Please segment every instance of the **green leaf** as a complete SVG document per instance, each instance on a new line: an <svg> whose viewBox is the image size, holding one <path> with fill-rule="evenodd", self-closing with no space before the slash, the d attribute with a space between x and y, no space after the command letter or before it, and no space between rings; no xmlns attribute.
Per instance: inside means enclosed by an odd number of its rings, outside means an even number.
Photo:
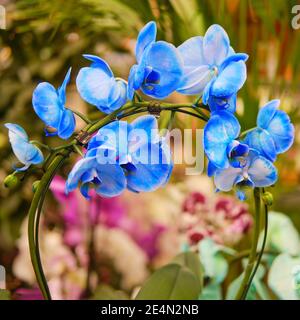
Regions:
<svg viewBox="0 0 300 320"><path fill-rule="evenodd" d="M198 255L195 253L187 251L180 254L176 256L173 260L173 262L185 267L192 271L196 277L198 282L198 284L200 287L200 293L201 293L203 286L203 268L200 262Z"/></svg>
<svg viewBox="0 0 300 320"><path fill-rule="evenodd" d="M273 263L269 272L268 281L269 286L272 290L280 299L287 300L300 300L300 295L296 289L296 278L294 273L296 269L300 268L300 257L293 258L287 254L281 254L275 258Z"/></svg>
<svg viewBox="0 0 300 320"><path fill-rule="evenodd" d="M0 289L0 300L10 300L11 298L10 292L8 290Z"/></svg>
<svg viewBox="0 0 300 320"><path fill-rule="evenodd" d="M138 300L195 300L198 298L201 288L196 277L193 272L188 269L188 268L175 263L172 263L161 268L156 271L152 275L145 283L139 292L136 298Z"/></svg>

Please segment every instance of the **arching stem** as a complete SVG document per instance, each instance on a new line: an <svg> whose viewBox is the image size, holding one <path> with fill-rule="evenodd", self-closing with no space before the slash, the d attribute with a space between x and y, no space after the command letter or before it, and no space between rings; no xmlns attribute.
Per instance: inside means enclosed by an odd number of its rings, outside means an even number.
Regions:
<svg viewBox="0 0 300 320"><path fill-rule="evenodd" d="M51 301L51 296L43 269L40 255L39 244L39 223L43 205L46 194L55 175L64 162L77 147L79 143L75 138L69 144L51 149L51 154L44 163L45 172L40 181L34 194L28 214L28 236L30 255L33 267L37 280L39 286L44 298ZM91 135L102 127L111 122L125 117L143 112L147 112L151 102L129 102L119 109L106 116L106 117L92 124L89 119L85 119L88 124L82 131ZM176 105L165 103L161 105L161 110L171 111L173 116L175 111L183 113L193 116L207 122L208 117L192 112L185 110L181 110L184 108L192 108L194 105L184 104ZM79 114L73 111L75 113L80 116Z"/></svg>
<svg viewBox="0 0 300 320"><path fill-rule="evenodd" d="M251 285L251 282L257 270L257 268L254 273L253 272L256 259L258 243L260 231L261 209L261 188L254 188L254 194L255 210L254 229L251 249L247 264L244 272L244 276L240 287L234 300L241 300L246 299L247 294L248 290Z"/></svg>

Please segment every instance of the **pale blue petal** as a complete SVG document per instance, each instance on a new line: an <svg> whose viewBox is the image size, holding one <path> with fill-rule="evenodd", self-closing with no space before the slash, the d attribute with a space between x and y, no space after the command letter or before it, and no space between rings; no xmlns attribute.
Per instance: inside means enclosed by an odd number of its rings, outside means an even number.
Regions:
<svg viewBox="0 0 300 320"><path fill-rule="evenodd" d="M62 105L65 105L66 99L66 88L70 80L71 72L72 67L71 69L70 67L67 73L61 86L57 90L60 101Z"/></svg>
<svg viewBox="0 0 300 320"><path fill-rule="evenodd" d="M89 171L93 170L93 169L97 163L95 156L94 158L84 158L78 161L74 166L68 176L66 183L66 194L76 189L79 182L84 174Z"/></svg>
<svg viewBox="0 0 300 320"><path fill-rule="evenodd" d="M210 177L214 176L215 173L218 168L210 161L208 161L207 170L207 175Z"/></svg>
<svg viewBox="0 0 300 320"><path fill-rule="evenodd" d="M61 120L59 124L58 131L58 136L63 139L68 139L73 133L75 129L76 124L74 115L72 111L68 109L65 109L62 115Z"/></svg>
<svg viewBox="0 0 300 320"><path fill-rule="evenodd" d="M213 113L204 129L204 149L206 154L208 158L213 164L219 168L226 168L229 164L227 156L227 147L229 143L233 140L237 138L240 132L240 126L238 121L230 112L224 111L221 111Z"/></svg>
<svg viewBox="0 0 300 320"><path fill-rule="evenodd" d="M215 76L206 86L204 89L202 97L202 101L204 105L207 105L209 102L210 96L211 98L211 88L215 80Z"/></svg>
<svg viewBox="0 0 300 320"><path fill-rule="evenodd" d="M15 124L8 123L4 125L9 129L8 134L12 149L15 155L21 163L27 165L27 168L22 168L22 170L26 170L30 164L38 164L44 161L43 155L39 148L32 144L28 142L28 137L24 129L20 126ZM19 167L18 169L20 172L21 170Z"/></svg>
<svg viewBox="0 0 300 320"><path fill-rule="evenodd" d="M123 169L117 164L108 164L106 165L98 165L97 168L97 172L100 179L100 184L96 187L95 191L102 196L107 197L113 197L119 195L123 192L126 187L126 178Z"/></svg>
<svg viewBox="0 0 300 320"><path fill-rule="evenodd" d="M277 180L278 176L277 175L277 170L273 164L268 160L265 158L261 156L256 156L258 157L255 157L250 166L248 170L248 173L250 178L253 182L256 187L265 187L273 185Z"/></svg>
<svg viewBox="0 0 300 320"><path fill-rule="evenodd" d="M185 67L189 67L196 68L203 65L207 65L207 63L204 58L203 53L203 37L199 36L196 36L191 38L187 40L178 47L178 50L183 60L183 61Z"/></svg>
<svg viewBox="0 0 300 320"><path fill-rule="evenodd" d="M148 159L147 163L142 162L137 160L136 156L132 154L132 163L135 169L127 171L127 183L129 188L134 190L138 192L144 192L153 191L165 184L170 175L170 171L172 170L172 165L169 160L170 160L158 143L154 145L150 145L145 145L140 149L140 153L143 154L148 153ZM151 152L159 156L156 162L151 161Z"/></svg>
<svg viewBox="0 0 300 320"><path fill-rule="evenodd" d="M181 79L183 72L183 65L182 60L178 53L176 49L173 45L163 41L159 41L153 44L152 44L147 55L147 59L146 64L152 67L153 71L159 74L159 78L160 78L158 83L144 83L142 86L142 91L146 94L152 96L156 98L165 98L178 88L180 84Z"/></svg>
<svg viewBox="0 0 300 320"><path fill-rule="evenodd" d="M213 96L209 96L208 103L209 107L212 112L220 110L225 110L230 112L233 113L236 111L236 100L237 96L238 95L234 94L229 99L217 98Z"/></svg>
<svg viewBox="0 0 300 320"><path fill-rule="evenodd" d="M247 60L249 56L247 54L243 53L238 53L231 55L226 58L218 69L219 72L221 72L230 64L234 62L242 61L246 61Z"/></svg>
<svg viewBox="0 0 300 320"><path fill-rule="evenodd" d="M106 71L99 68L87 67L83 67L85 68L80 69L79 73L76 79L76 85L81 97L86 101L101 110L103 106L107 106L109 102L108 99L110 94L111 88L115 84L115 79L107 75Z"/></svg>
<svg viewBox="0 0 300 320"><path fill-rule="evenodd" d="M285 112L281 110L277 110L269 124L267 128L268 133L272 136L275 146L277 154L278 153L282 153L286 151L290 148L293 143L294 139L294 127L289 117Z"/></svg>
<svg viewBox="0 0 300 320"><path fill-rule="evenodd" d="M23 172L27 170L30 166L31 165L29 162L28 164L24 165L26 166L20 167L13 166L13 169L18 172Z"/></svg>
<svg viewBox="0 0 300 320"><path fill-rule="evenodd" d="M208 65L204 65L196 68L185 67L183 70L184 72L180 86L177 90L177 92L184 94L194 95L197 94L202 94L204 89L211 79L213 78L214 74L211 70Z"/></svg>
<svg viewBox="0 0 300 320"><path fill-rule="evenodd" d="M220 97L230 97L234 94L236 94L238 90L242 87L246 79L246 66L243 60L237 62L233 62L228 65L217 77L212 86L210 92L213 96Z"/></svg>
<svg viewBox="0 0 300 320"><path fill-rule="evenodd" d="M114 87L119 89L116 89L114 90L118 92L118 96L116 97L115 95L114 99L115 97L114 101L111 95L109 98L110 102L109 110L110 111L106 113L109 113L118 109L124 105L126 103L127 99L127 85L124 81L118 80L115 83Z"/></svg>
<svg viewBox="0 0 300 320"><path fill-rule="evenodd" d="M106 73L108 77L112 77L114 76L112 71L110 67L109 66L106 61L101 58L97 56L88 54L84 54L83 57L91 61L92 61L92 63L89 67L101 69L102 71Z"/></svg>
<svg viewBox="0 0 300 320"><path fill-rule="evenodd" d="M136 58L138 62L140 62L143 54L146 47L155 41L157 31L156 24L154 21L150 21L152 22L149 22L143 27L139 33L137 40L135 52Z"/></svg>
<svg viewBox="0 0 300 320"><path fill-rule="evenodd" d="M245 143L249 145L249 147L254 149L258 151L260 154L268 159L273 162L276 158L276 149L273 138L272 137L266 130L262 129L255 129L247 134L245 138Z"/></svg>
<svg viewBox="0 0 300 320"><path fill-rule="evenodd" d="M43 154L42 153L40 149L34 145L33 144L29 144L29 145L26 156L27 160L26 158L27 163L35 164L39 164L43 162L44 160Z"/></svg>
<svg viewBox="0 0 300 320"><path fill-rule="evenodd" d="M128 100L133 100L134 95L134 91L136 90L141 86L138 86L138 88L135 88L135 80L136 74L138 67L137 65L133 65L130 70L130 71L128 79L127 94Z"/></svg>
<svg viewBox="0 0 300 320"><path fill-rule="evenodd" d="M152 115L145 115L137 118L131 123L132 130L130 136L131 134L131 138L132 142L137 142L134 138L134 130L138 130L143 130L144 134L144 135L139 138L144 138L144 140L139 139L138 144L140 145L148 143L155 143L159 141L159 135L157 119ZM130 148L130 141L129 143L129 150ZM140 133L137 131L137 135L138 134Z"/></svg>
<svg viewBox="0 0 300 320"><path fill-rule="evenodd" d="M15 140L13 139L17 139L17 138L21 140L28 141L28 136L25 130L20 126L16 124L10 123L6 123L5 126L9 131L9 138L11 143Z"/></svg>
<svg viewBox="0 0 300 320"><path fill-rule="evenodd" d="M241 181L243 181L242 169L240 168L229 167L226 169L218 169L215 173L214 178L214 182L217 189L223 191L227 192L231 190L235 184Z"/></svg>
<svg viewBox="0 0 300 320"><path fill-rule="evenodd" d="M61 103L56 90L50 83L44 82L39 84L36 88L33 93L32 100L33 107L36 113L45 124L52 127L57 129L61 118L64 107Z"/></svg>
<svg viewBox="0 0 300 320"><path fill-rule="evenodd" d="M121 164L127 162L128 148L128 133L131 129L131 125L124 121L115 121L101 128L97 133L90 141L88 147L88 157L90 154L90 150L98 147L97 158L99 163L104 163L107 158L111 155L113 150L117 158L116 161ZM110 151L105 151L105 149L112 150ZM110 152L107 156L105 155ZM101 146L100 150L99 148Z"/></svg>
<svg viewBox="0 0 300 320"><path fill-rule="evenodd" d="M210 26L205 35L203 39L203 53L206 60L208 64L213 65L220 65L224 60L227 56L229 51L230 45L228 36L224 29L220 26L215 24L215 25Z"/></svg>
<svg viewBox="0 0 300 320"><path fill-rule="evenodd" d="M263 107L260 109L257 117L257 126L264 129L267 129L278 108L280 104L280 100L278 99L268 102L264 107Z"/></svg>

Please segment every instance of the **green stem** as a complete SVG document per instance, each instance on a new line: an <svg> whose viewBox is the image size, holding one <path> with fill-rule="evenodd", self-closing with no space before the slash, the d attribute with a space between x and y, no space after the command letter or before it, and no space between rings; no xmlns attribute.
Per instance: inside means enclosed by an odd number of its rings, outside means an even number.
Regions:
<svg viewBox="0 0 300 320"><path fill-rule="evenodd" d="M255 218L254 223L255 223L252 242L252 245L247 265L244 272L244 277L242 281L241 285L236 296L235 300L242 300L246 298L247 291L251 284L250 280L256 259L256 255L260 230L260 224L261 202L261 192L260 188L255 188L254 190L255 212Z"/></svg>
<svg viewBox="0 0 300 320"><path fill-rule="evenodd" d="M233 256L229 258L229 262L230 264L236 262L249 256L251 250L244 250ZM278 252L273 250L264 250L263 254L271 255L275 256L278 255ZM257 258L261 253L261 251L257 251L256 254Z"/></svg>
<svg viewBox="0 0 300 320"><path fill-rule="evenodd" d="M80 118L86 123L89 124L93 122L86 116L80 112L72 109L68 108L70 110L76 115Z"/></svg>
<svg viewBox="0 0 300 320"><path fill-rule="evenodd" d="M75 138L73 141L66 145L51 149L51 154L44 164L46 171L41 179L37 189L34 194L28 214L28 236L30 255L33 267L37 280L38 284L45 299L51 299L51 295L49 290L44 272L42 266L39 248L39 222L44 200L52 180L56 173L63 164L65 160L77 146L78 142ZM151 102L129 102L119 109L106 116L106 117L92 124L88 118L84 119L88 124L83 130L90 134L92 134L107 124L116 120L118 115L122 118L131 115L143 112L147 112ZM174 115L174 112L181 112L201 119L207 122L207 119L197 114L185 110L181 110L181 108L186 108L193 107L193 105L183 104L174 105L166 103L160 105L162 110L170 110ZM82 116L77 112L73 112L82 118ZM127 113L123 113L126 109Z"/></svg>
<svg viewBox="0 0 300 320"><path fill-rule="evenodd" d="M239 139L243 138L243 137L247 135L245 134L249 134L248 133L253 131L256 129L258 128L256 127L252 127L254 128L251 128L242 132L239 137Z"/></svg>
<svg viewBox="0 0 300 320"><path fill-rule="evenodd" d="M262 257L264 252L267 238L268 224L268 207L265 203L264 208L264 234L263 239L262 246L257 258L256 264L249 280L245 289L243 297L245 299L247 295L249 289L256 273L258 269L261 262Z"/></svg>
<svg viewBox="0 0 300 320"><path fill-rule="evenodd" d="M42 206L41 199L45 197L43 195L49 186L55 174L60 167L63 163L66 157L68 157L71 151L72 150L66 149L62 153L57 155L47 169L40 182L34 194L33 200L32 200L28 215L28 237L30 253L32 263L35 274L40 288L45 299L51 299L50 291L45 280L45 276L41 265L39 259L39 251L36 245L35 233L36 227L36 217L38 206Z"/></svg>
<svg viewBox="0 0 300 320"><path fill-rule="evenodd" d="M53 149L47 145L44 144L36 140L32 140L29 142L35 145L46 149L51 152Z"/></svg>

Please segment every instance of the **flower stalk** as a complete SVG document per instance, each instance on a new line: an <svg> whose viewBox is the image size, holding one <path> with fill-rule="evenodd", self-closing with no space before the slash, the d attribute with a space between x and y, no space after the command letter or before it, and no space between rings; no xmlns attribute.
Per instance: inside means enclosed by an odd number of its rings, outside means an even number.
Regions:
<svg viewBox="0 0 300 320"><path fill-rule="evenodd" d="M253 279L257 270L263 253L264 245L258 257L257 262L259 262L255 265L257 254L257 250L260 232L261 222L261 188L255 188L253 194L254 194L255 210L255 216L254 223L255 223L253 235L251 251L250 252L247 265L244 272L244 276L240 287L237 293L235 300L245 300Z"/></svg>
<svg viewBox="0 0 300 320"><path fill-rule="evenodd" d="M77 150L80 146L80 142L75 139L68 144L58 147L52 149L52 155L50 164L48 166L48 159L44 174L42 177L34 194L28 214L29 219L28 224L28 235L30 254L33 267L39 287L45 300L51 300L51 295L43 269L40 255L39 244L39 222L44 200L52 180L59 169L74 150ZM147 112L151 102L131 102L126 104L121 108L94 123L89 123L83 130L91 135L98 130L109 123L118 119L144 112ZM206 118L202 117L198 114L181 109L184 108L193 107L192 105L184 104L168 104L170 103L160 105L161 110L171 111L174 116L174 112L181 112L201 119L207 122Z"/></svg>

